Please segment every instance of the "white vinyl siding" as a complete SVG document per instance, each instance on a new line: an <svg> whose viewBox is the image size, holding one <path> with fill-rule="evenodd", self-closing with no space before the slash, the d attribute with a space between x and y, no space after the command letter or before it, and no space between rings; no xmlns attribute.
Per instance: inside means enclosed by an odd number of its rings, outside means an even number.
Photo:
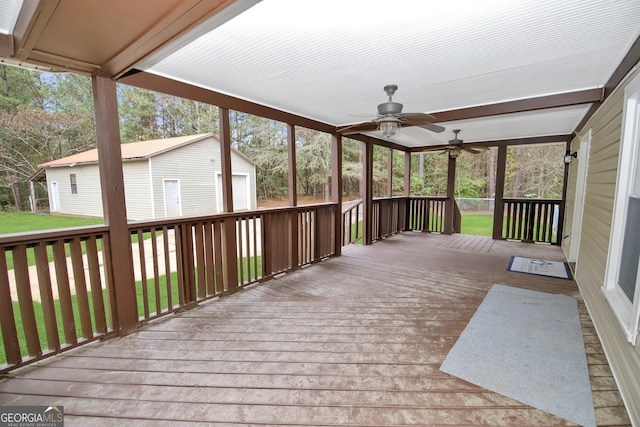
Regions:
<svg viewBox="0 0 640 427"><path fill-rule="evenodd" d="M60 206L57 212L63 214L97 217L103 217L102 201L100 181L97 165L76 165L72 167L65 166L48 168L46 172L48 182L58 182L58 186ZM71 194L70 175L75 173L78 193L76 194ZM52 206L51 193L50 196L50 206Z"/></svg>
<svg viewBox="0 0 640 427"><path fill-rule="evenodd" d="M630 415L635 425L640 425L640 405L636 405L640 398L640 350L638 345L631 346L611 307L600 290L605 282L605 272L609 249L616 184L624 98L624 86L632 79L628 79L616 89L579 133L573 144L574 150L581 139L591 128L592 134L588 165L582 235L578 256L579 269L576 273L576 280L608 358L613 372ZM571 173L570 193L575 190L576 173ZM572 218L573 208L571 205L566 218ZM567 201L571 201L575 198L571 195ZM637 70L634 75L640 74Z"/></svg>
<svg viewBox="0 0 640 427"><path fill-rule="evenodd" d="M163 179L180 180L182 215L186 216L211 214L216 212L215 170L220 171L220 154L218 142L213 138L207 138L152 157L154 206L156 218L164 218Z"/></svg>
<svg viewBox="0 0 640 427"><path fill-rule="evenodd" d="M163 180L176 180L180 182L181 211L183 216L202 215L209 215L217 213L217 196L216 173L221 170L219 141L214 137L208 137L144 159L123 162L123 170L127 208L127 216L129 220L143 220L165 217L164 191ZM99 175L99 168L97 164L69 166L51 167L46 170L48 183L58 182L60 201L59 212L64 214L102 217L102 199ZM238 152L232 150L232 171L238 174L249 174L249 200L251 209L256 209L255 165ZM71 194L69 173L76 174L78 194Z"/></svg>
<svg viewBox="0 0 640 427"><path fill-rule="evenodd" d="M148 159L138 161L123 161L123 173L125 184L125 193L127 213L127 219L132 220L153 219L151 187L149 181Z"/></svg>

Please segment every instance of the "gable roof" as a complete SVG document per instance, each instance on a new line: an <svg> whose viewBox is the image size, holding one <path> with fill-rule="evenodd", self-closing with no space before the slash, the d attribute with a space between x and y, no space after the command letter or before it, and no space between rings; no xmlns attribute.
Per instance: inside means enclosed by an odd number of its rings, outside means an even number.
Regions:
<svg viewBox="0 0 640 427"><path fill-rule="evenodd" d="M168 138L127 143L121 144L121 153L123 161L130 161L146 159L210 137L214 137L218 141L217 135L210 133L201 134ZM83 152L37 165L40 168L98 163L98 149L94 149ZM250 160L243 155L244 159Z"/></svg>

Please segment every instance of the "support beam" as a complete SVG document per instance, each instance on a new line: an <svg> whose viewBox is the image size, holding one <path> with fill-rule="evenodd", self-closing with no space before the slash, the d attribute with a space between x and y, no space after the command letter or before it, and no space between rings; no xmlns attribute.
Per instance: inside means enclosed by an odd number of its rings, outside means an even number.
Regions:
<svg viewBox="0 0 640 427"><path fill-rule="evenodd" d="M430 113L436 117L437 122L445 122L475 118L538 110L552 108L600 102L604 97L604 88L595 88L584 90L564 93L518 100L445 111L436 112Z"/></svg>
<svg viewBox="0 0 640 427"><path fill-rule="evenodd" d="M502 238L502 233L504 214L504 190L506 166L507 146L500 146L498 149L498 155L496 169L496 182L494 206L493 238L497 240Z"/></svg>
<svg viewBox="0 0 640 427"><path fill-rule="evenodd" d="M470 142L465 142L464 146L469 148L480 147L496 147L518 145L528 145L537 144L556 143L569 141L572 139L572 135L568 134L562 134L558 135L554 135L535 137L514 138L499 140L493 140ZM424 152L441 150L450 145L448 144L444 144L440 145L435 145L411 148L409 152Z"/></svg>
<svg viewBox="0 0 640 427"><path fill-rule="evenodd" d="M404 182L404 190L403 194L405 198L410 196L411 180L411 152L405 152L405 159Z"/></svg>
<svg viewBox="0 0 640 427"><path fill-rule="evenodd" d="M288 198L289 206L297 206L297 178L296 155L296 147L295 126L292 124L287 124L288 163ZM298 267L299 261L299 253L298 236L299 232L298 221L298 213L292 212L289 221L290 236L289 243L289 255L291 262L291 267L294 269Z"/></svg>
<svg viewBox="0 0 640 427"><path fill-rule="evenodd" d="M373 224L373 204L372 200L373 192L373 143L368 140L362 144L361 158L362 168L362 179L360 185L360 196L363 202L363 244L368 245L372 244Z"/></svg>
<svg viewBox="0 0 640 427"><path fill-rule="evenodd" d="M288 196L289 206L297 206L297 178L296 151L296 147L295 126L291 124L287 124L287 133L288 155L288 190L289 194Z"/></svg>
<svg viewBox="0 0 640 427"><path fill-rule="evenodd" d="M404 186L403 196L405 197L405 224L404 231L410 231L409 222L409 215L410 211L409 206L409 198L411 194L411 160L412 156L410 152L405 152Z"/></svg>
<svg viewBox="0 0 640 427"><path fill-rule="evenodd" d="M145 89L206 103L228 109L246 113L327 133L335 133L336 127L317 121L238 98L177 81L164 77L145 72L133 72L120 78L117 82Z"/></svg>
<svg viewBox="0 0 640 427"><path fill-rule="evenodd" d="M232 168L231 159L231 136L229 116L229 110L225 108L219 108L220 150L221 164L223 212L233 212ZM233 292L237 289L238 283L237 253L236 230L236 224L234 219L230 218L225 220L223 224L223 272L226 288L229 292Z"/></svg>
<svg viewBox="0 0 640 427"><path fill-rule="evenodd" d="M336 256L341 255L341 250L344 233L342 221L342 165L342 136L334 133L332 136L332 201L336 203L334 225L334 252Z"/></svg>
<svg viewBox="0 0 640 427"><path fill-rule="evenodd" d="M557 230L557 244L561 246L562 245L564 229L564 221L566 212L568 184L569 174L569 164L564 164L563 184L562 193L562 202L559 209L558 221ZM572 141L567 141L566 146L566 152L570 152L571 150Z"/></svg>
<svg viewBox="0 0 640 427"><path fill-rule="evenodd" d="M387 193L387 197L392 197L393 195L393 150L392 148L388 148L388 172Z"/></svg>
<svg viewBox="0 0 640 427"><path fill-rule="evenodd" d="M445 208L445 214L444 233L448 235L452 235L454 231L454 214L455 196L456 158L448 154L448 165L447 188L447 198Z"/></svg>
<svg viewBox="0 0 640 427"><path fill-rule="evenodd" d="M122 336L136 331L138 319L130 233L128 228L121 151L121 146L116 89L116 83L108 79L97 77L92 78L94 106L96 121L96 134L102 194L104 221L109 228L109 247L104 249L109 251L111 264L105 266L107 274L114 289L115 299L115 308L118 324L114 326Z"/></svg>

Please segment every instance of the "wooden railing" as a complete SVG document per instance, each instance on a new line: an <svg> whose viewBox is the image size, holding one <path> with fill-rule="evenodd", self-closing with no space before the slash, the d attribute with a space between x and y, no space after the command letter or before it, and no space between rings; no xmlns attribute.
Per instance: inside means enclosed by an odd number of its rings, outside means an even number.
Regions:
<svg viewBox="0 0 640 427"><path fill-rule="evenodd" d="M144 322L192 306L207 299L232 293L242 287L335 254L334 237L335 202L324 204L197 217L129 223L138 320ZM0 316L2 340L0 351L0 374L52 355L104 337L117 335L116 297L109 269L109 235L107 226L100 226L0 236Z"/></svg>
<svg viewBox="0 0 640 427"><path fill-rule="evenodd" d="M462 217L459 207L455 199L453 201L454 210L453 225L453 233L461 233Z"/></svg>
<svg viewBox="0 0 640 427"><path fill-rule="evenodd" d="M373 200L372 225L372 239L375 241L398 233L406 229L406 212L407 198L403 197L393 197L391 198L377 198Z"/></svg>
<svg viewBox="0 0 640 427"><path fill-rule="evenodd" d="M502 231L502 239L517 240L527 242L559 244L559 240L560 232L555 228L560 226L557 222L557 213L564 209L562 200L548 199L504 199L504 215Z"/></svg>
<svg viewBox="0 0 640 427"><path fill-rule="evenodd" d="M0 236L0 319L3 347L0 351L0 372L61 352L115 333L117 321L113 313L114 295L109 271L104 271L102 265L109 265L109 251L104 249L109 246L108 227L98 226Z"/></svg>
<svg viewBox="0 0 640 427"><path fill-rule="evenodd" d="M445 229L445 213L447 197L410 197L408 201L408 229L414 231L432 232L439 233L444 233Z"/></svg>
<svg viewBox="0 0 640 427"><path fill-rule="evenodd" d="M363 226L362 222L363 218L363 207L362 200L350 203L350 204L342 210L342 244L343 246L361 241L363 237Z"/></svg>

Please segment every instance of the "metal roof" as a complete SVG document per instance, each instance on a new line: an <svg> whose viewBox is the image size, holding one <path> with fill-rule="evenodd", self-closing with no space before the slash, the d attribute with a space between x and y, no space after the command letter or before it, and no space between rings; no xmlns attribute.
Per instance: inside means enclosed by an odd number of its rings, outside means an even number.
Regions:
<svg viewBox="0 0 640 427"><path fill-rule="evenodd" d="M400 86L393 100L404 104L404 112L431 112L448 131L438 135L416 127L404 129L389 141L408 147L443 144L453 136L450 129L462 129L460 135L466 142L550 135L571 135L594 102L600 102L606 86L629 51L637 49L640 32L640 3L636 0L495 0L489 1L451 0L444 2L417 0L380 1L376 0L288 0L238 1L158 0L152 9L147 3L118 0L107 2L86 2L82 0L57 0L55 8L39 1L37 13L22 13L13 35L13 54L6 44L2 56L117 78L134 68L338 127L367 119L359 115L375 114L377 105L387 100L383 87L389 83ZM524 105L531 100L540 100L538 107L491 109L484 114L463 114L477 107L514 103ZM584 97L579 102L566 100L566 93ZM82 25L75 22L82 15Z"/></svg>
<svg viewBox="0 0 640 427"><path fill-rule="evenodd" d="M210 137L218 139L217 135L211 133L176 137L152 140L134 142L121 144L121 152L122 160L140 160L149 158L175 149L182 146ZM98 153L97 149L92 149L86 151L61 158L38 165L39 168L76 165L94 163L98 163Z"/></svg>

